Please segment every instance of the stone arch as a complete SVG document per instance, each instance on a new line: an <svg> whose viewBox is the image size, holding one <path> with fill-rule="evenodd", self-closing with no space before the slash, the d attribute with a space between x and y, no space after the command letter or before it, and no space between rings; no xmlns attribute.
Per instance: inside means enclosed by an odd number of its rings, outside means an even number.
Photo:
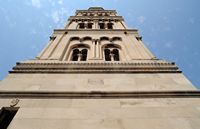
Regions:
<svg viewBox="0 0 200 129"><path fill-rule="evenodd" d="M108 44L104 44L102 47L103 53L103 57L105 61L120 61L121 60L120 57L121 53L120 55L121 47L121 46L117 44L114 44L110 43Z"/></svg>
<svg viewBox="0 0 200 129"><path fill-rule="evenodd" d="M81 41L93 40L92 39L92 37L87 36L82 38L81 37Z"/></svg>
<svg viewBox="0 0 200 129"><path fill-rule="evenodd" d="M81 29L85 29L85 23L84 22L80 22L79 24L78 22L78 28Z"/></svg>
<svg viewBox="0 0 200 129"><path fill-rule="evenodd" d="M114 42L115 41L122 41L122 38L120 37L116 37L118 36L114 37L110 40Z"/></svg>
<svg viewBox="0 0 200 129"><path fill-rule="evenodd" d="M105 36L101 37L100 36L100 41L106 41L104 40L110 41L110 38Z"/></svg>
<svg viewBox="0 0 200 129"><path fill-rule="evenodd" d="M70 47L70 52L69 59L67 60L74 61L86 61L88 57L88 52L90 48L91 47L87 44L81 43L73 45Z"/></svg>
<svg viewBox="0 0 200 129"><path fill-rule="evenodd" d="M79 47L85 47L89 49L90 49L90 45L83 43L77 43L79 44L74 44L70 46L71 49Z"/></svg>
<svg viewBox="0 0 200 129"><path fill-rule="evenodd" d="M78 37L72 37L71 36L70 41L76 41L74 40L78 41L76 40L80 41L80 38Z"/></svg>
<svg viewBox="0 0 200 129"><path fill-rule="evenodd" d="M108 22L107 25L107 29L113 29L113 25L115 25L111 22Z"/></svg>
<svg viewBox="0 0 200 129"><path fill-rule="evenodd" d="M74 47L81 45L85 45L87 48L89 53L89 49L91 48L89 43L86 42L92 40L91 37L87 37L89 36L81 38L77 36L73 36L75 37L71 37L69 40L69 42L67 48L63 54L63 56L61 60L68 60L69 62L71 54L73 52L71 52ZM83 39L84 41L85 42L82 41Z"/></svg>
<svg viewBox="0 0 200 129"><path fill-rule="evenodd" d="M118 44L111 43L107 43L107 44L102 45L102 48L110 47L122 49L122 47Z"/></svg>

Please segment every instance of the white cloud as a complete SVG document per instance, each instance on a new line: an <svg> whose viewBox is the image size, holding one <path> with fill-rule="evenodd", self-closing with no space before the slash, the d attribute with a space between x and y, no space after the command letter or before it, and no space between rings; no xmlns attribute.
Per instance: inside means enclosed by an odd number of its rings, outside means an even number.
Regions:
<svg viewBox="0 0 200 129"><path fill-rule="evenodd" d="M137 18L137 22L140 24L142 24L146 21L146 17L142 16L140 16Z"/></svg>
<svg viewBox="0 0 200 129"><path fill-rule="evenodd" d="M48 0L48 2L52 5L50 6L55 6L55 1L53 0Z"/></svg>
<svg viewBox="0 0 200 129"><path fill-rule="evenodd" d="M67 9L63 8L59 8L61 9L52 12L51 16L55 24L56 23L58 25L63 24L65 21L65 19L68 15L69 14Z"/></svg>
<svg viewBox="0 0 200 129"><path fill-rule="evenodd" d="M59 0L58 3L58 4L62 5L63 4L63 0Z"/></svg>
<svg viewBox="0 0 200 129"><path fill-rule="evenodd" d="M57 23L59 22L59 15L58 11L56 11L52 13L52 17L54 22Z"/></svg>
<svg viewBox="0 0 200 129"><path fill-rule="evenodd" d="M41 6L41 1L39 0L31 0L31 3L33 7L40 8Z"/></svg>

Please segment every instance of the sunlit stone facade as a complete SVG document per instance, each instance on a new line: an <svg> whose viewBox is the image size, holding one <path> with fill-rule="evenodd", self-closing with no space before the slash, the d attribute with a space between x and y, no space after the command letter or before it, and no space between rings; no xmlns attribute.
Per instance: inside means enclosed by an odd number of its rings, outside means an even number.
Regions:
<svg viewBox="0 0 200 129"><path fill-rule="evenodd" d="M105 10L100 7L92 7L87 10L77 10L74 16L71 16L63 29L55 29L47 45L35 59L18 62L5 79L0 82L0 104L1 110L0 115L0 125L8 126L1 120L11 118L8 129L170 129L198 129L200 126L200 93L182 73L174 63L156 58L145 46L137 29L131 29L127 27L122 16L118 16L116 10ZM3 118L2 115L9 116L8 118ZM11 113L5 113L6 111Z"/></svg>

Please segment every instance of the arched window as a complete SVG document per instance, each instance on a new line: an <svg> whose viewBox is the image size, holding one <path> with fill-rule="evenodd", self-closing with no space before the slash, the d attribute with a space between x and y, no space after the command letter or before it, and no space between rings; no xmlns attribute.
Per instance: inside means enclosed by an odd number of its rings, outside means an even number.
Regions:
<svg viewBox="0 0 200 129"><path fill-rule="evenodd" d="M78 49L74 49L72 55L72 61L78 61L79 55L78 57L79 51Z"/></svg>
<svg viewBox="0 0 200 129"><path fill-rule="evenodd" d="M111 23L107 23L107 25L108 29L113 29L113 23L109 22Z"/></svg>
<svg viewBox="0 0 200 129"><path fill-rule="evenodd" d="M119 61L119 50L117 49L113 49L112 52L114 61Z"/></svg>
<svg viewBox="0 0 200 129"><path fill-rule="evenodd" d="M111 61L110 50L108 49L104 49L105 57L105 61Z"/></svg>
<svg viewBox="0 0 200 129"><path fill-rule="evenodd" d="M92 29L93 23L88 23L88 29Z"/></svg>
<svg viewBox="0 0 200 129"><path fill-rule="evenodd" d="M86 61L87 60L87 56L88 50L86 49L82 49L80 52L81 56L80 61Z"/></svg>
<svg viewBox="0 0 200 129"><path fill-rule="evenodd" d="M110 44L106 45L104 49L104 53L105 61L120 61L119 52L119 48L113 45L113 44Z"/></svg>
<svg viewBox="0 0 200 129"><path fill-rule="evenodd" d="M103 23L99 23L99 28L101 29L105 29L105 24Z"/></svg>
<svg viewBox="0 0 200 129"><path fill-rule="evenodd" d="M88 47L87 47L84 45L78 45L78 46L72 49L71 61L86 61L87 59L88 51Z"/></svg>
<svg viewBox="0 0 200 129"><path fill-rule="evenodd" d="M79 29L84 29L85 28L85 24L83 23L79 23Z"/></svg>

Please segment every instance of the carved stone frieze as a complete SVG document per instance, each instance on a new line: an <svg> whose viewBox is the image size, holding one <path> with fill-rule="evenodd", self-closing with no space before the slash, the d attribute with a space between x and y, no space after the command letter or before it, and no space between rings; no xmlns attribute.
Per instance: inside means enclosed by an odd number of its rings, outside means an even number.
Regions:
<svg viewBox="0 0 200 129"><path fill-rule="evenodd" d="M119 61L111 62L77 62L53 61L31 60L33 61L20 62L9 72L12 73L78 73L76 72L85 73L96 73L94 72L101 73L155 73L159 72L164 73L176 73L181 72L176 65L172 62L168 62L160 60L138 61L140 60L133 62L117 62Z"/></svg>

